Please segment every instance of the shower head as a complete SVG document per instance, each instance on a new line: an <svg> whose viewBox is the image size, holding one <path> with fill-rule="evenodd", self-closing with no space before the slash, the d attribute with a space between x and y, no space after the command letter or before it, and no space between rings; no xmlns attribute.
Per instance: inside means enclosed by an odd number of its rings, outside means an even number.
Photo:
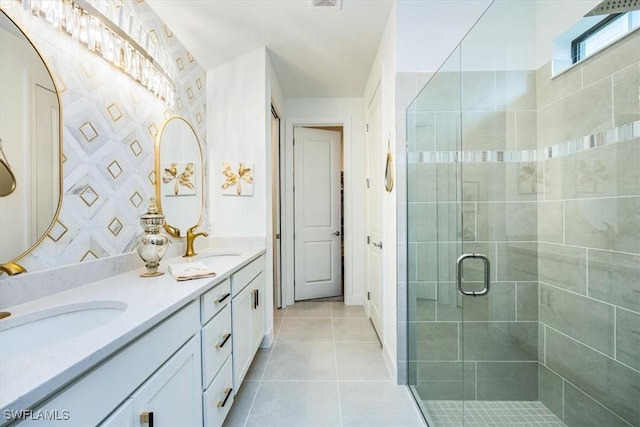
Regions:
<svg viewBox="0 0 640 427"><path fill-rule="evenodd" d="M585 15L586 16L606 15L610 14L621 13L637 10L640 10L640 0L605 0Z"/></svg>

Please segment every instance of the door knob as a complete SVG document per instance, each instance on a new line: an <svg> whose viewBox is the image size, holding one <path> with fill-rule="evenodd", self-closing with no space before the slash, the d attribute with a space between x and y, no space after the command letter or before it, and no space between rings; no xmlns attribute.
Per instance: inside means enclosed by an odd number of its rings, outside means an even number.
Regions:
<svg viewBox="0 0 640 427"><path fill-rule="evenodd" d="M340 231L337 231L333 233L335 236L340 236L341 235Z"/></svg>
<svg viewBox="0 0 640 427"><path fill-rule="evenodd" d="M382 242L377 242L379 243L373 243L373 246L378 247L376 248L382 249Z"/></svg>

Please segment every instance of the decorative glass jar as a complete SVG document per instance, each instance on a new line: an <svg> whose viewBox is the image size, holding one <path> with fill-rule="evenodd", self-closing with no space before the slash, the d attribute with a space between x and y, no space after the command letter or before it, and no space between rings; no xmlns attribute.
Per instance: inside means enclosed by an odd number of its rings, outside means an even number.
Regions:
<svg viewBox="0 0 640 427"><path fill-rule="evenodd" d="M161 231L165 221L165 215L158 213L155 198L151 198L149 204L148 212L144 214L140 217L140 222L145 232L137 238L137 244L136 248L139 255L145 263L147 271L140 276L142 277L153 277L163 275L163 272L158 271L158 267L161 260L165 254L169 244L169 238Z"/></svg>

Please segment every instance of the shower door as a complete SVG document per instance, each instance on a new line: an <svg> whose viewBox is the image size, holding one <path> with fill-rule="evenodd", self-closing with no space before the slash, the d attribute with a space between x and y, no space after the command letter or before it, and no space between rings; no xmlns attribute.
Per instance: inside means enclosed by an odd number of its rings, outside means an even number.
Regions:
<svg viewBox="0 0 640 427"><path fill-rule="evenodd" d="M408 342L409 384L430 426L478 425L513 422L506 410L522 403L538 400L537 237L536 116L535 63L529 64L526 52L535 53L535 38L526 38L535 23L530 17L536 15L522 2L499 2L490 7L418 95L407 111L408 152L407 157ZM521 37L520 43L512 44L514 27ZM513 26L502 24L506 15L513 21ZM515 58L521 61L514 67L507 63Z"/></svg>

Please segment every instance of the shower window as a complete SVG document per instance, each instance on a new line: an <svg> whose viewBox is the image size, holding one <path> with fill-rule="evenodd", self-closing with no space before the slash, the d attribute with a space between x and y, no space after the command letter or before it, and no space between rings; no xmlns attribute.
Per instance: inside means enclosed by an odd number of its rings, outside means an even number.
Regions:
<svg viewBox="0 0 640 427"><path fill-rule="evenodd" d="M640 26L640 11L615 14L610 15L573 40L571 44L572 60L574 64L594 54L633 31Z"/></svg>

